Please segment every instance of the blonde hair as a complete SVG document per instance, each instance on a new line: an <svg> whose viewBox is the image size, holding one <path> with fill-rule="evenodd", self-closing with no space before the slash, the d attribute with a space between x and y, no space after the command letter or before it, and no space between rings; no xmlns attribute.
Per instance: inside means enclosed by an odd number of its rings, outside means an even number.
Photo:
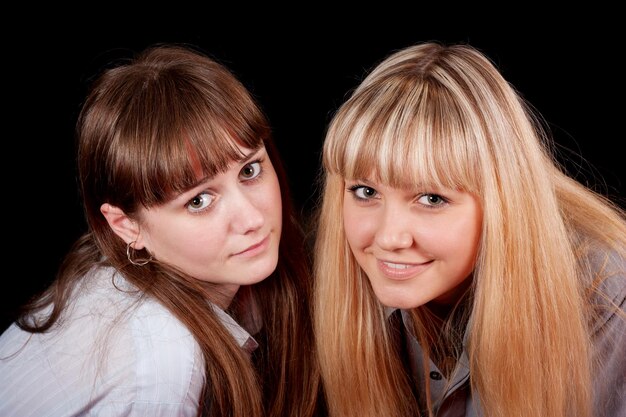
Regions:
<svg viewBox="0 0 626 417"><path fill-rule="evenodd" d="M348 246L343 229L342 212L345 179L365 178L373 173L383 183L396 187L424 184L460 189L479 196L484 214L482 234L471 292L468 349L473 397L479 397L485 416L554 416L589 415L591 398L591 338L588 324L593 316L591 291L598 288L603 277L590 277L591 261L583 255L613 247L624 260L626 225L620 207L568 177L555 158L554 148L540 120L483 53L467 45L444 45L433 42L415 45L396 52L376 66L338 110L329 126L323 148L324 188L319 209L315 253L316 293L314 301L317 342L331 416L396 416L417 415L419 411L404 368L389 336L387 317ZM421 322L422 306L412 313L419 338Z"/></svg>

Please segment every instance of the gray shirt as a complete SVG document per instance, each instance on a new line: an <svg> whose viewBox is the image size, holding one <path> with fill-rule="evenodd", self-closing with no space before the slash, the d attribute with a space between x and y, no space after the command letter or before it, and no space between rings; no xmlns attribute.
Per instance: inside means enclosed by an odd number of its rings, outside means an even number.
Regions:
<svg viewBox="0 0 626 417"><path fill-rule="evenodd" d="M626 277L623 266L620 273L613 275L603 283L602 290L611 300L597 299L600 306L612 303L620 306L621 313L607 309L599 309L600 314L592 329L594 348L594 360L597 364L593 378L593 397L594 417L626 417L626 318ZM416 338L411 332L411 317L407 311L400 310L402 321L402 333L406 350L407 359L413 379L417 387L425 386L424 368L428 368L431 390L431 400L434 405L436 417L476 417L484 415L478 398L472 395L469 385L469 364L467 352L463 351L449 381L431 360L427 365L422 362L422 350Z"/></svg>

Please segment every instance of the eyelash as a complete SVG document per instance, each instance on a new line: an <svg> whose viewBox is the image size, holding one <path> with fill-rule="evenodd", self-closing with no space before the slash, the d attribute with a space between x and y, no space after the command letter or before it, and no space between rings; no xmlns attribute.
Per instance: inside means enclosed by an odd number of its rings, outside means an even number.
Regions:
<svg viewBox="0 0 626 417"><path fill-rule="evenodd" d="M260 165L259 166L259 172L255 177L251 178L245 178L244 181L247 182L254 182L262 178L264 173L264 164L265 158L258 158L258 159L251 161L247 163L241 168L240 172L244 170L247 167L256 164Z"/></svg>
<svg viewBox="0 0 626 417"><path fill-rule="evenodd" d="M435 209L440 207L449 203L448 199L439 194L433 193L423 193L419 194L416 200L422 207L429 209ZM352 193L353 197L360 202L367 202L374 198L378 192L373 188L369 186L361 184L355 184L349 187L348 186L348 191ZM420 198L421 199L425 197L435 197L441 200L441 204L429 204L419 203ZM364 198L357 195L357 191L362 189L366 189L373 190L375 194L374 196L368 198Z"/></svg>
<svg viewBox="0 0 626 417"><path fill-rule="evenodd" d="M418 198L418 202L421 198L426 197L436 197L442 201L438 204L424 204L420 203L418 204L422 204L423 207L430 209L436 209L449 203L449 200L442 196L438 194L430 193L425 193L427 194L423 194Z"/></svg>
<svg viewBox="0 0 626 417"><path fill-rule="evenodd" d="M354 184L348 188L348 191L350 191L356 200L361 201L367 201L371 199L371 197L369 198L364 198L357 195L357 191L361 189L369 189L374 190L375 193L377 193L374 188L361 184Z"/></svg>
<svg viewBox="0 0 626 417"><path fill-rule="evenodd" d="M239 176L242 176L241 172L246 168L253 165L258 164L258 173L252 178L244 178L243 182L249 183L253 183L260 180L262 177L264 172L263 165L265 158L258 158L247 163L241 168L239 172ZM194 200L205 195L210 195L214 200L214 197L208 192L204 191L199 193L190 199L185 205L192 215L197 215L209 210L213 207L213 200L208 206L201 208L193 210L190 206Z"/></svg>
<svg viewBox="0 0 626 417"><path fill-rule="evenodd" d="M213 201L211 201L211 203L205 207L197 209L192 209L191 206L193 201L205 195L209 195L211 199L216 198L208 192L202 191L204 192L199 193L192 198L186 203L186 207L192 215L194 215L202 213L212 208L213 206Z"/></svg>

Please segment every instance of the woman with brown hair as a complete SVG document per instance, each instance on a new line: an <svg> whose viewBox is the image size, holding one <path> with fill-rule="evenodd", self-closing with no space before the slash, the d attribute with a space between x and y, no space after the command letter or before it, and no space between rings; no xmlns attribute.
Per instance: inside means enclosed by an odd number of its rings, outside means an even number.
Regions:
<svg viewBox="0 0 626 417"><path fill-rule="evenodd" d="M106 416L314 416L318 411L318 371L314 353L308 301L310 272L301 231L295 217L279 157L272 141L268 121L245 87L222 64L189 47L161 45L149 48L130 62L106 70L94 83L81 111L77 125L79 181L89 229L69 253L50 289L26 306L23 314L0 338L0 415L39 416L91 415Z"/></svg>

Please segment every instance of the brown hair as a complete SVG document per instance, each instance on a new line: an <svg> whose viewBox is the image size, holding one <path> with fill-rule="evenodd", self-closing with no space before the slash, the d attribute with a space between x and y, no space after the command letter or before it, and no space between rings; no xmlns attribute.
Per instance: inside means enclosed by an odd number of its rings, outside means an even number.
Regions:
<svg viewBox="0 0 626 417"><path fill-rule="evenodd" d="M96 264L112 265L148 297L158 300L191 331L199 345L206 364L206 378L199 416L309 416L314 414L317 400L318 374L314 353L308 301L310 281L309 260L304 249L304 239L294 212L284 172L265 116L243 84L224 66L199 51L179 45L155 45L125 64L108 69L94 83L80 113L77 128L79 180L89 231L78 240L60 268L57 279L44 296L25 308L28 313L52 305L52 312L45 321L35 325L24 318L19 321L22 328L34 332L46 332L61 316L72 289L86 272ZM279 179L283 201L283 223L277 270L259 284L241 288L233 303L231 314L237 317L237 297L252 296L260 311L263 328L255 337L260 345L251 358L242 350L222 324L207 301L206 292L197 281L162 263L152 262L140 268L129 263L124 242L115 235L100 212L100 206L106 202L120 208L132 218L140 206L151 207L168 201L175 192L185 190L196 181L198 165L207 176L223 171L233 160L240 158L236 143L255 150L265 145Z"/></svg>

